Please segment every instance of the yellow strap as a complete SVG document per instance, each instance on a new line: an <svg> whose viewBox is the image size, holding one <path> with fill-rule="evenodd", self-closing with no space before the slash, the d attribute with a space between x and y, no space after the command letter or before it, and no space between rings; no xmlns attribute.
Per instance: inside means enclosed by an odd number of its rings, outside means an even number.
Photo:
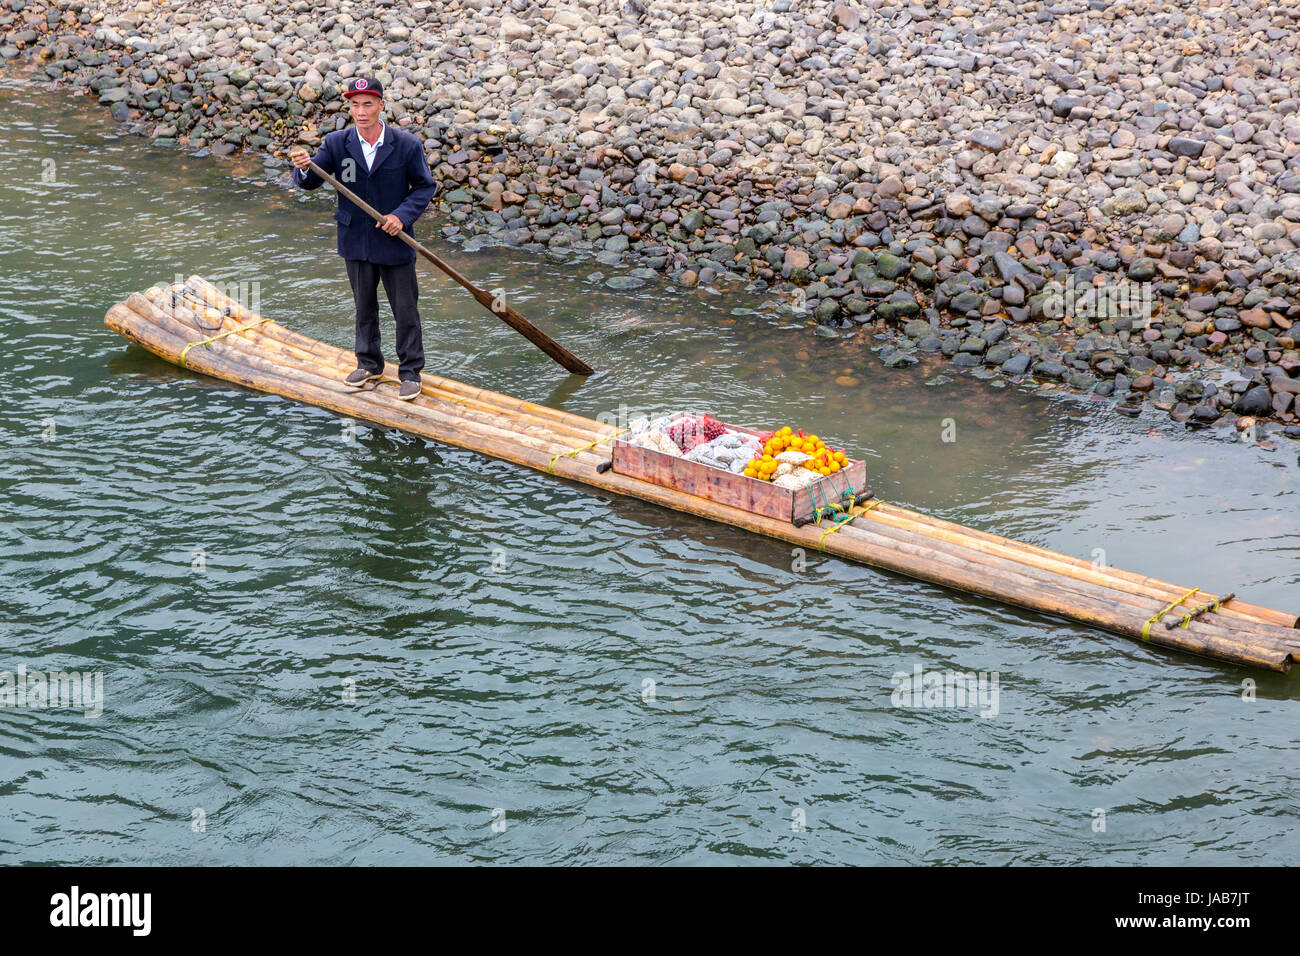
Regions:
<svg viewBox="0 0 1300 956"><path fill-rule="evenodd" d="M1182 616L1177 626L1187 629L1194 618L1201 613L1213 613L1220 607L1223 602L1223 597L1214 601L1194 607L1191 612Z"/></svg>
<svg viewBox="0 0 1300 956"><path fill-rule="evenodd" d="M1151 626L1162 619L1164 615L1200 590L1199 588L1193 588L1177 600L1168 605L1148 619L1143 626L1141 636L1143 641L1149 641L1149 635Z"/></svg>
<svg viewBox="0 0 1300 956"><path fill-rule="evenodd" d="M824 532L819 540L818 545L819 549L825 550L825 541L828 535L837 531L843 526L849 524L858 517L862 516L875 507L883 502L879 499L872 499L858 511L854 512L851 511L850 517L842 521L836 522Z"/></svg>
<svg viewBox="0 0 1300 956"><path fill-rule="evenodd" d="M229 335L247 330L271 320L265 317L243 326L236 327L208 338L188 344L180 354L179 363L182 367L187 367L186 356L189 350L197 346L205 346Z"/></svg>
<svg viewBox="0 0 1300 956"><path fill-rule="evenodd" d="M548 473L554 473L554 465L557 459L567 454L571 458L575 457L581 451L590 449L594 447L628 432L631 428L625 428L610 435L587 444L578 447L568 452L562 452L551 457L547 467Z"/></svg>

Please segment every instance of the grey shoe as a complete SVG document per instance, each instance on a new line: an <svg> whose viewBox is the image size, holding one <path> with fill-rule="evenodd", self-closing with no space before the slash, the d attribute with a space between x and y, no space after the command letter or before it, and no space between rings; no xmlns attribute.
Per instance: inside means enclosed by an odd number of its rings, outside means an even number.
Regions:
<svg viewBox="0 0 1300 956"><path fill-rule="evenodd" d="M400 383L398 396L399 400L408 401L412 400L418 396L421 392L421 383L418 381L408 381L404 380Z"/></svg>
<svg viewBox="0 0 1300 956"><path fill-rule="evenodd" d="M345 384L352 387L360 387L382 377L381 373L369 371L369 370L358 368L349 374L344 380Z"/></svg>

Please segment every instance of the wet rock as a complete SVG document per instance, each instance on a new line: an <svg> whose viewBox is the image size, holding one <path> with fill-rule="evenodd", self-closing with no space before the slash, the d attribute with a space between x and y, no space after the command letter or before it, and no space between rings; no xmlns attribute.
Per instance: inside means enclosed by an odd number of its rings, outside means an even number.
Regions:
<svg viewBox="0 0 1300 956"><path fill-rule="evenodd" d="M609 278L605 281L605 285L609 288L620 291L628 291L638 289L643 287L647 284L643 279L631 276L614 276Z"/></svg>
<svg viewBox="0 0 1300 956"><path fill-rule="evenodd" d="M883 356L883 363L886 367L893 368L903 367L917 364L919 360L913 355L897 350L892 350Z"/></svg>
<svg viewBox="0 0 1300 956"><path fill-rule="evenodd" d="M906 274L910 267L908 263L893 254L886 252L881 254L876 258L875 270L878 275L886 279L893 280Z"/></svg>
<svg viewBox="0 0 1300 956"><path fill-rule="evenodd" d="M1026 276L1030 273L1022 264L1003 251L993 252L993 259L999 275L1003 282L1011 282L1019 276Z"/></svg>
<svg viewBox="0 0 1300 956"><path fill-rule="evenodd" d="M1264 386L1256 386L1249 389L1236 399L1233 406L1234 411L1242 415L1264 415L1270 410L1270 402L1269 389Z"/></svg>
<svg viewBox="0 0 1300 956"><path fill-rule="evenodd" d="M890 320L910 317L919 313L920 307L913 297L904 294L896 295L876 306L876 316L882 319Z"/></svg>
<svg viewBox="0 0 1300 956"><path fill-rule="evenodd" d="M795 270L806 270L810 264L811 260L808 254L805 250L797 248L791 248L786 250L783 262L783 272L787 277Z"/></svg>
<svg viewBox="0 0 1300 956"><path fill-rule="evenodd" d="M1154 278L1157 272L1157 264L1155 260L1149 257L1140 257L1131 263L1128 270L1128 277L1135 281L1148 281Z"/></svg>
<svg viewBox="0 0 1300 956"><path fill-rule="evenodd" d="M998 344L988 348L984 355L984 364L1002 366L1011 358L1011 348L1003 344Z"/></svg>
<svg viewBox="0 0 1300 956"><path fill-rule="evenodd" d="M993 322L978 332L979 336L987 342L991 344L1000 342L1005 336L1007 332L1007 327L1005 323L999 319Z"/></svg>
<svg viewBox="0 0 1300 956"><path fill-rule="evenodd" d="M1027 354L1019 353L1011 356L1002 363L1001 367L1002 371L1012 375L1021 375L1025 373L1029 367L1031 359Z"/></svg>
<svg viewBox="0 0 1300 956"><path fill-rule="evenodd" d="M814 314L817 320L824 324L828 324L838 317L840 310L839 303L834 300L821 300L814 309Z"/></svg>

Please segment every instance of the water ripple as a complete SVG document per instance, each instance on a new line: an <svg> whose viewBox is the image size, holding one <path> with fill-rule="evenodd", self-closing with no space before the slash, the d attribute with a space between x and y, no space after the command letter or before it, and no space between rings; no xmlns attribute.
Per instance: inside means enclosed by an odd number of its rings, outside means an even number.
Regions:
<svg viewBox="0 0 1300 956"><path fill-rule="evenodd" d="M351 295L334 255L327 198L303 200L220 165L115 136L99 112L6 80L10 148L0 159L0 389L0 498L7 533L0 542L0 669L101 671L105 713L0 705L0 855L5 861L98 864L554 862L1046 863L1284 862L1276 827L1297 806L1294 679L1260 673L1247 703L1239 671L844 562L361 422L349 437L339 416L174 369L103 328L103 311L128 293L181 274L257 284L262 310L311 335L345 345L351 340ZM718 297L653 281L636 294L607 289L608 267L486 246L475 252L431 239L454 264L488 285L509 288L516 306L602 371L577 385L448 281L421 274L429 370L594 417L695 407L744 423L808 425L868 456L874 489L885 499L1083 557L1210 587L1226 582L1254 602L1299 608L1297 471L1255 449L1148 435L1146 426L964 379L925 389L931 371L884 371L862 342L825 341L730 310L760 306L761 296ZM894 704L895 677L923 670L998 673L998 713ZM54 143L65 157L52 184L21 177ZM1095 807L1108 812L1106 833L1091 830ZM849 372L860 386L829 384Z"/></svg>

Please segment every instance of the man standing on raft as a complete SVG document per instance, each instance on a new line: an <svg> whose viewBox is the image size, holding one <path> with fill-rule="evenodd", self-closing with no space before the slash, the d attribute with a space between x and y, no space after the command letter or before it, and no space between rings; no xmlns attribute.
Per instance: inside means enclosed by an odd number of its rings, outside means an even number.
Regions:
<svg viewBox="0 0 1300 956"><path fill-rule="evenodd" d="M360 387L382 377L384 361L380 346L377 287L381 279L396 322L396 346L399 359L399 399L411 400L421 393L420 374L425 362L417 303L418 291L414 251L396 237L400 230L413 237L413 224L425 210L439 188L429 171L421 142L413 134L382 123L383 87L374 77L352 78L345 93L354 126L329 133L313 158L299 146L290 151L296 184L307 190L319 188L324 181L307 167L310 160L332 175L386 217L372 226L370 217L340 194L336 213L338 254L344 258L356 308L354 349L358 367L343 380L349 386Z"/></svg>

